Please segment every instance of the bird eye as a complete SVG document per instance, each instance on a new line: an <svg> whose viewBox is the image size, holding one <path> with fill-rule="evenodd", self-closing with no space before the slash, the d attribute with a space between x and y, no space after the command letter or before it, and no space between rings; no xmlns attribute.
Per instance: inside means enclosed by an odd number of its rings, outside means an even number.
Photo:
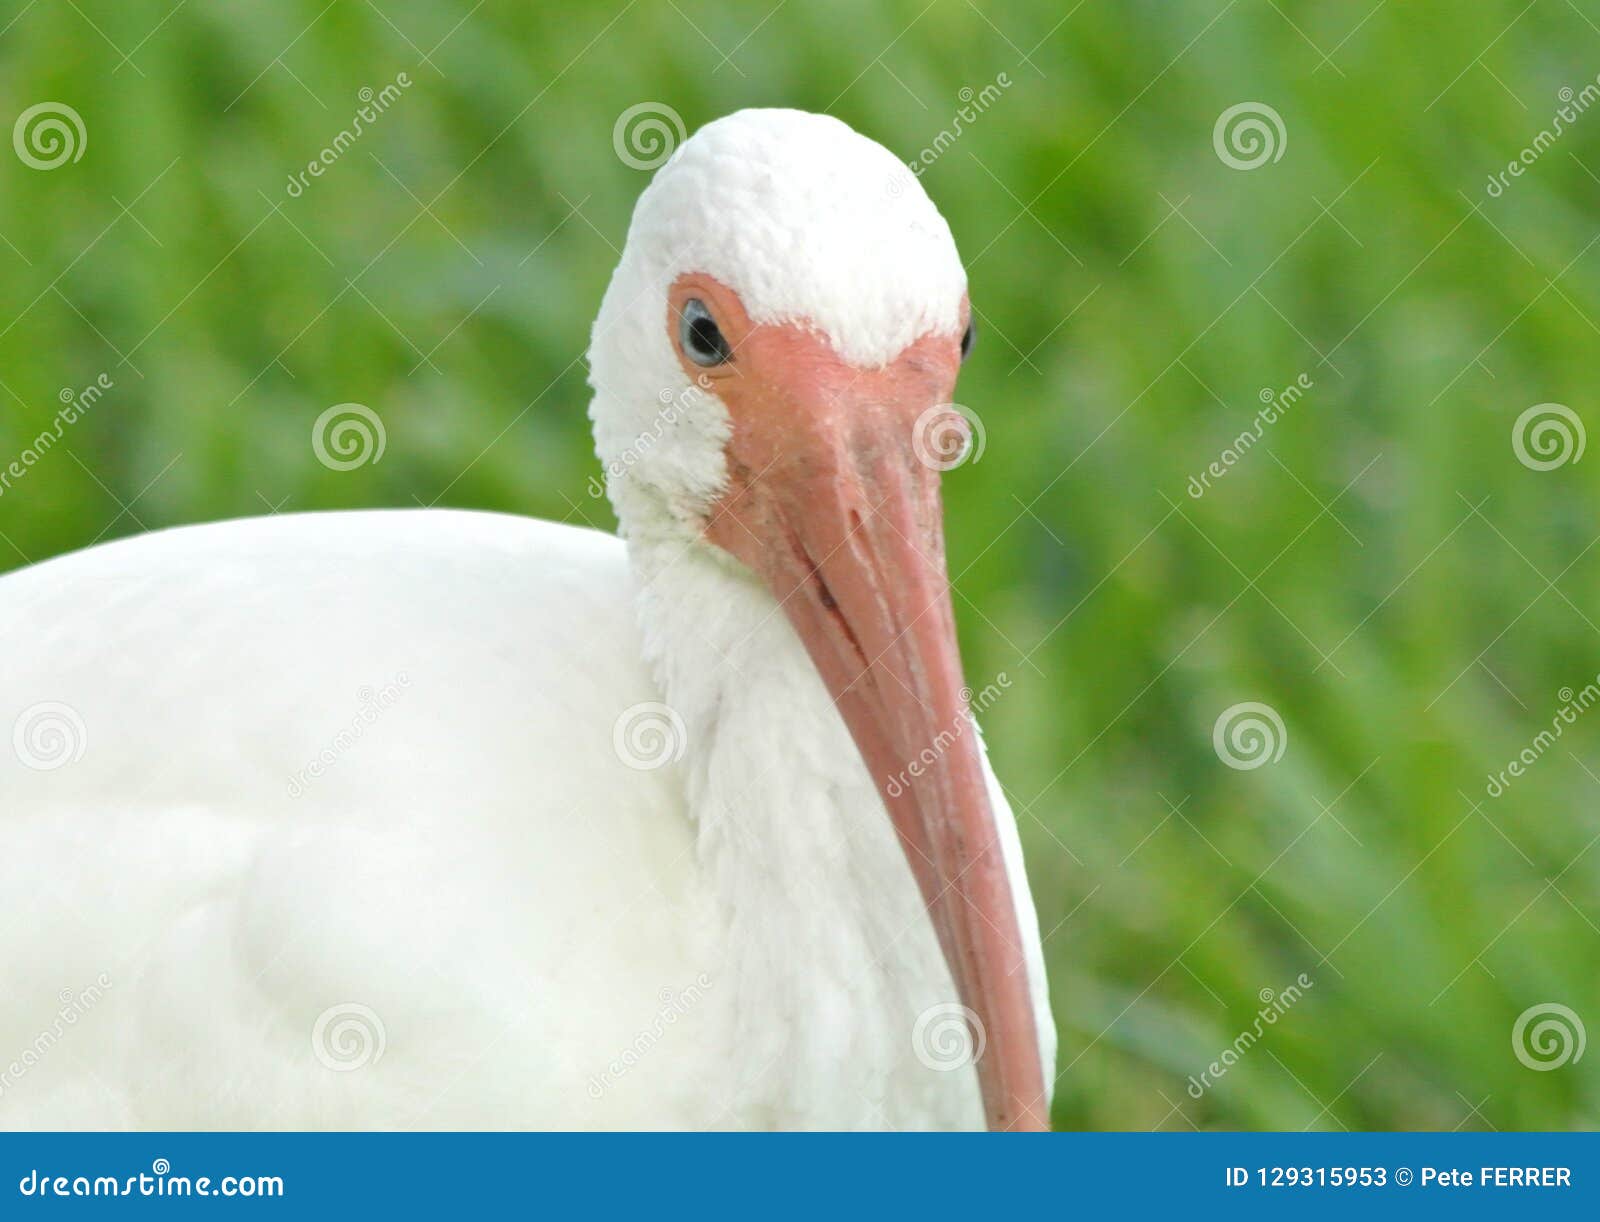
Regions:
<svg viewBox="0 0 1600 1222"><path fill-rule="evenodd" d="M680 315L679 342L683 353L698 366L709 367L723 364L732 359L731 348L705 305L699 299L690 299L685 302Z"/></svg>
<svg viewBox="0 0 1600 1222"><path fill-rule="evenodd" d="M965 363L975 345L975 320L970 319L960 341L960 360Z"/></svg>

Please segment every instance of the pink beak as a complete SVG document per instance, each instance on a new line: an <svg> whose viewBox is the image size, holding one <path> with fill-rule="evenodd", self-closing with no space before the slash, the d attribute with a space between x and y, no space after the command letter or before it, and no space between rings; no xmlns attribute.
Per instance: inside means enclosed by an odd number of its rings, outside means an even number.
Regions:
<svg viewBox="0 0 1600 1222"><path fill-rule="evenodd" d="M918 342L887 369L866 372L844 366L810 334L775 328L779 335L751 338L783 349L784 382L728 389L739 402L729 451L734 481L707 533L761 575L793 624L832 696L879 790L931 916L960 998L981 1027L978 1073L989 1128L999 1130L1047 1130L1043 1076L1022 940L976 738L966 705L944 553L938 471L919 462L911 443L918 416L947 397L955 374L948 343Z"/></svg>

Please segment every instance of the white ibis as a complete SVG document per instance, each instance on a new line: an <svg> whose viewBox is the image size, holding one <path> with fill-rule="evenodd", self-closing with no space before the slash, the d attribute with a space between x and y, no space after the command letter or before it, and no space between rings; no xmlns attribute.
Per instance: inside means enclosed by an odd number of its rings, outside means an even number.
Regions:
<svg viewBox="0 0 1600 1222"><path fill-rule="evenodd" d="M591 338L592 422L622 537L515 517L448 510L306 514L185 527L92 548L0 579L0 810L6 926L0 936L0 1124L9 1127L1041 1128L1046 1124L1054 1044L1036 922L1011 813L987 764L963 687L944 557L937 462L918 455L918 433L948 405L969 335L965 274L946 222L900 162L832 117L754 109L713 122L679 147L642 196Z"/></svg>

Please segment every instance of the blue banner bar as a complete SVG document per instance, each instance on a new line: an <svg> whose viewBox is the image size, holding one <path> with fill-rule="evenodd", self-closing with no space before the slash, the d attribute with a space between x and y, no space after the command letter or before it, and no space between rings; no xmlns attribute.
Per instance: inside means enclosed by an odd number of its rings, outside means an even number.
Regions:
<svg viewBox="0 0 1600 1222"><path fill-rule="evenodd" d="M1600 1136L1584 1134L1061 1134L1035 1136L859 1135L188 1134L19 1134L0 1137L0 1216L15 1217L243 1209L295 1217L363 1217L377 1213L503 1209L518 1217L585 1215L667 1218L854 1216L884 1210L982 1218L1025 1210L1031 1219L1126 1215L1109 1211L1268 1209L1293 1217L1412 1217L1447 1212L1453 1219L1531 1214L1543 1218L1600 1217Z"/></svg>

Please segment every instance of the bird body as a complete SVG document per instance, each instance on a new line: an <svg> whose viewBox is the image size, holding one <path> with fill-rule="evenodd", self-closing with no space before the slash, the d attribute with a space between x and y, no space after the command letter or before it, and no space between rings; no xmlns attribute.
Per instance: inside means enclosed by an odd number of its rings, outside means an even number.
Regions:
<svg viewBox="0 0 1600 1222"><path fill-rule="evenodd" d="M949 977L873 788L786 622L730 572L727 587L681 610L734 654L746 708L708 709L678 730L650 709L662 696L644 665L623 544L602 533L503 515L442 511L380 511L266 518L163 531L78 553L0 579L0 640L30 643L0 657L0 688L10 704L65 706L80 720L51 745L48 708L34 717L29 759L0 754L8 853L0 865L13 922L0 947L7 986L0 1051L32 1049L63 1007L58 993L103 992L0 1097L4 1127L843 1127L976 1125L981 1119L970 1068L929 1073L910 1037L917 1014L952 997ZM697 828L690 787L726 816Z"/></svg>
<svg viewBox="0 0 1600 1222"><path fill-rule="evenodd" d="M959 679L938 537L936 484L885 459L888 416L856 416L840 469L797 500L838 497L850 531L796 515L785 489L834 469L832 457L755 459L778 433L764 369L837 380L807 394L830 430L868 383L887 403L943 368L964 282L931 203L907 214L936 258L886 288L854 237L836 255L870 291L843 306L828 258L810 259L811 288L748 264L783 243L785 158L830 156L887 172L894 159L836 122L791 112L740 112L684 145L642 202L593 339L595 437L625 538L501 515L442 510L293 515L174 529L94 548L0 578L0 719L13 727L13 751L0 754L0 818L10 842L0 879L13 919L0 937L0 1050L33 1053L0 1076L0 1127L845 1128L1008 1127L1043 1112L1054 1044L1035 917L1010 813L954 685ZM734 257L694 252L720 224L689 225L679 214L720 183L761 196ZM709 382L677 297L687 283L737 341ZM870 452L883 509L855 502ZM770 564L729 532L784 541Z"/></svg>

